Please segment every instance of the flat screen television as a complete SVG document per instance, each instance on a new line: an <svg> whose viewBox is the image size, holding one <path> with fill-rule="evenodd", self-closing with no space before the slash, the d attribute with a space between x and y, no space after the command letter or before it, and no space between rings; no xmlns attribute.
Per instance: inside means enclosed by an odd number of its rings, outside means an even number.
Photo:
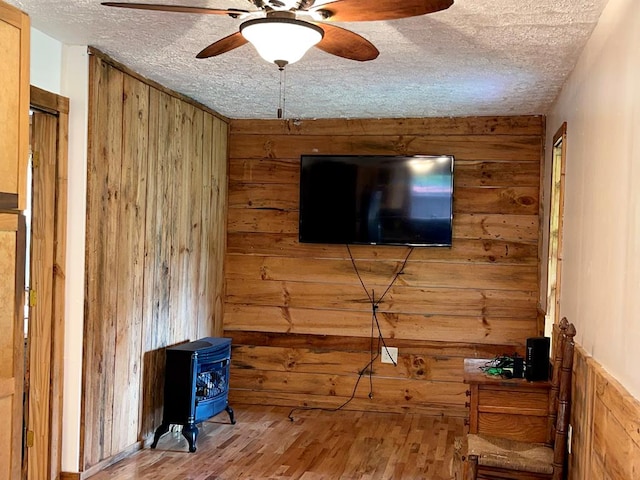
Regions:
<svg viewBox="0 0 640 480"><path fill-rule="evenodd" d="M397 245L426 246L452 246L453 178L454 157L450 155L434 156L419 155L413 156L400 156L302 155L300 174L299 223L299 241L307 243Z"/></svg>

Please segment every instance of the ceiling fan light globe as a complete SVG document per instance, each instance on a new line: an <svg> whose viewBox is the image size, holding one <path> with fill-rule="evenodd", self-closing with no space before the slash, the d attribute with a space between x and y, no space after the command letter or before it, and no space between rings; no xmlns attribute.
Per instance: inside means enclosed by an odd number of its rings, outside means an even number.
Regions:
<svg viewBox="0 0 640 480"><path fill-rule="evenodd" d="M308 22L290 18L261 18L247 21L240 25L240 30L242 34L256 49L261 57L267 61L274 63L279 61L291 64L301 59L308 50L322 40L324 32L321 28Z"/></svg>

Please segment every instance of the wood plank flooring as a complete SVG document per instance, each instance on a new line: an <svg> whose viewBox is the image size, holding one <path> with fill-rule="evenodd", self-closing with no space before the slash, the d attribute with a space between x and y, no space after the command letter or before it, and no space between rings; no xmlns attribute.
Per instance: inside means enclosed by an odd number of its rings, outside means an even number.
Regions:
<svg viewBox="0 0 640 480"><path fill-rule="evenodd" d="M226 412L202 424L197 442L197 452L190 455L186 441L179 432L171 432L161 438L155 451L147 448L113 465L93 476L91 480L115 480L136 479L171 480L181 479L202 480L269 479L305 480L366 479L407 479L450 480L450 464L453 453L454 438L463 434L463 419L410 414L389 414L346 411L332 412L313 410L298 410L293 413L293 422L288 417L290 408L259 406L235 406L237 425L230 425Z"/></svg>

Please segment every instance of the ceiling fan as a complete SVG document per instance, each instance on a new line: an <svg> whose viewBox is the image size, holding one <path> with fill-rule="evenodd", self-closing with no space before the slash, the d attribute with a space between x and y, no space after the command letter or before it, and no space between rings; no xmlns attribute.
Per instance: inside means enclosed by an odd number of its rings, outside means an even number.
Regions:
<svg viewBox="0 0 640 480"><path fill-rule="evenodd" d="M208 58L222 54L251 42L263 58L276 64L282 70L284 66L300 59L308 49L314 45L327 53L351 60L368 61L377 58L379 51L373 44L359 34L328 22L384 21L422 15L447 9L453 4L453 0L246 0L254 7L250 9L218 9L192 6L113 2L102 2L104 6L165 12L222 15L244 20L238 31L211 44L197 54L197 58Z"/></svg>

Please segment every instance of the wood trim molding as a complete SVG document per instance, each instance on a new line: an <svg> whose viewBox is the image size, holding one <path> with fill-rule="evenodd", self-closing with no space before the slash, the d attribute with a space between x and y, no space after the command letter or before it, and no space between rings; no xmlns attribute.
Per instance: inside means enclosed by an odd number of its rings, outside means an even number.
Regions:
<svg viewBox="0 0 640 480"><path fill-rule="evenodd" d="M30 89L30 102L31 106L43 111L45 111L54 115L59 115L60 113L69 114L69 99L65 97L55 94L39 88L31 84Z"/></svg>
<svg viewBox="0 0 640 480"><path fill-rule="evenodd" d="M79 473L65 472L61 472L59 478L59 480L81 480L81 474Z"/></svg>
<svg viewBox="0 0 640 480"><path fill-rule="evenodd" d="M145 447L146 443L150 444L151 440L150 438L147 442L143 441L139 441L131 445L127 448L117 454L99 462L80 473L78 479L83 480L87 479L110 466L126 458Z"/></svg>

